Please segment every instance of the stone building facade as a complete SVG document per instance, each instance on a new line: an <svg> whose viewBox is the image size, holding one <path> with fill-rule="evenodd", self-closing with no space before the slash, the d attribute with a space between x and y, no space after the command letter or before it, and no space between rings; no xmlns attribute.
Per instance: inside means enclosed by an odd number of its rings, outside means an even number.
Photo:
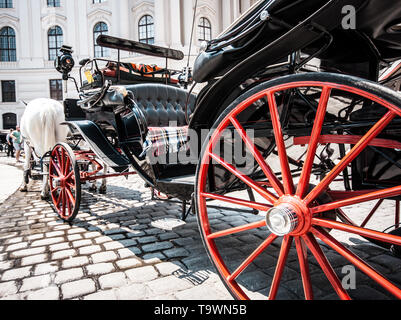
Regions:
<svg viewBox="0 0 401 320"><path fill-rule="evenodd" d="M117 51L97 47L94 40L100 34L106 33L115 36L182 50L186 55L185 61L171 62L170 68L181 69L187 63L195 4L196 0L0 0L0 129L6 129L19 123L25 108L21 101L27 102L40 97L50 97L60 100L73 96L75 90L72 82L68 82L68 93L65 92L65 83L61 81L61 75L55 71L53 60L62 44L73 46L75 61L94 56L117 59ZM195 22L192 53L190 57L191 65L196 55L201 41L215 37L251 6L257 0L198 0ZM127 53L122 53L122 60L165 65L164 60ZM77 67L73 75L78 76Z"/></svg>

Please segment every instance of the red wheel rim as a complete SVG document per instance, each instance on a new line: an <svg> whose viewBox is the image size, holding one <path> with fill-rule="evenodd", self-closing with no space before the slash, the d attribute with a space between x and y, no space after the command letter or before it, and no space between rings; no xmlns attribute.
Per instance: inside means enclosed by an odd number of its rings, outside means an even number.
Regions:
<svg viewBox="0 0 401 320"><path fill-rule="evenodd" d="M76 174L74 168L74 164L69 153L63 145L57 145L53 150L50 160L49 171L50 190L53 203L58 214L63 220L70 220L75 214L77 203L77 187Z"/></svg>
<svg viewBox="0 0 401 320"><path fill-rule="evenodd" d="M258 248L251 254L233 271L228 268L215 242L216 239L267 226L266 220L214 232L208 217L207 200L217 200L266 212L283 204L291 206L299 221L297 227L283 237L275 273L270 288L269 299L276 299L291 245L295 245L304 292L304 296L308 300L314 297L306 252L307 248L314 257L340 299L348 300L350 297L318 243L317 238L343 257L391 294L401 299L401 290L333 237L325 228L342 231L386 242L390 244L401 245L401 237L396 236L364 228L367 222L357 227L350 218L344 223L337 222L324 217L324 213L341 208L373 200L381 200L401 195L401 186L375 191L369 191L354 195L350 193L341 200L335 200L322 204L316 202L317 198L328 190L330 185L349 165L397 116L401 116L401 109L375 94L351 86L325 82L311 81L299 81L280 85L260 91L237 106L221 121L213 133L204 151L198 171L197 190L197 204L199 224L208 253L223 281L233 295L239 299L250 299L236 280L262 252L269 249L270 245L280 236L274 233L266 234L266 238ZM359 141L324 178L317 186L308 192L314 159L321 136L329 99L333 90L346 92L362 97L387 108L387 112ZM296 185L292 176L275 96L279 92L303 87L321 88L321 94L306 155L299 180ZM238 116L246 109L262 98L267 98L282 175L281 179L277 177L245 132L244 128L238 120ZM270 191L261 184L242 173L214 152L216 146L224 130L230 126L235 128L260 167L274 192ZM207 190L208 174L211 161L214 161L235 176L264 199L264 203L240 199L211 193ZM399 204L397 200L396 219L399 223Z"/></svg>

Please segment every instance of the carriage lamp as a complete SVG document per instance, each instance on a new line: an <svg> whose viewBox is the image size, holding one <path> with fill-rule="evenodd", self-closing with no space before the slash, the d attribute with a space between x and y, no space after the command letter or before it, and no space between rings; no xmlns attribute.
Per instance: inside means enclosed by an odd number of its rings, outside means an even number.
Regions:
<svg viewBox="0 0 401 320"><path fill-rule="evenodd" d="M61 53L57 58L55 61L55 67L57 71L63 74L63 80L68 80L70 72L71 72L74 67L75 63L73 58L72 55L73 52L72 47L64 45L60 48Z"/></svg>
<svg viewBox="0 0 401 320"><path fill-rule="evenodd" d="M275 234L279 236L283 236L289 234L295 230L298 225L298 219L296 214L289 206L285 205L280 205L273 208L268 211L266 217L267 226L270 231Z"/></svg>

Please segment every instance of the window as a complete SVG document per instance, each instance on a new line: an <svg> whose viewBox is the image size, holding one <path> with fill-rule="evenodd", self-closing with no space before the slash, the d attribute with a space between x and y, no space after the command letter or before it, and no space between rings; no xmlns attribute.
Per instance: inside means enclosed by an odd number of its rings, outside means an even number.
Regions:
<svg viewBox="0 0 401 320"><path fill-rule="evenodd" d="M49 60L53 61L57 58L59 51L63 44L63 33L62 29L58 26L53 26L55 27L50 28L48 32L48 42L49 56Z"/></svg>
<svg viewBox="0 0 401 320"><path fill-rule="evenodd" d="M96 41L99 36L102 35L107 35L108 33L108 28L107 24L103 22L100 22L95 25L93 33L94 35L94 54L95 58L98 58L105 57L109 56L109 52L108 48L102 47L98 45Z"/></svg>
<svg viewBox="0 0 401 320"><path fill-rule="evenodd" d="M15 32L12 28L8 27L5 27L0 30L0 61L3 62L16 61L16 39Z"/></svg>
<svg viewBox="0 0 401 320"><path fill-rule="evenodd" d="M1 81L2 98L2 102L16 102L15 82L16 81Z"/></svg>
<svg viewBox="0 0 401 320"><path fill-rule="evenodd" d="M92 0L93 4L96 4L105 2L107 0Z"/></svg>
<svg viewBox="0 0 401 320"><path fill-rule="evenodd" d="M60 0L47 0L47 6L50 7L58 7L62 6L60 4Z"/></svg>
<svg viewBox="0 0 401 320"><path fill-rule="evenodd" d="M154 22L153 17L149 15L144 15L140 20L138 25L139 33L139 40L141 43L154 44Z"/></svg>
<svg viewBox="0 0 401 320"><path fill-rule="evenodd" d="M202 17L200 20L198 27L199 29L199 39L197 39L201 42L206 41L210 41L212 38L212 30L210 21L206 18Z"/></svg>
<svg viewBox="0 0 401 320"><path fill-rule="evenodd" d="M13 5L12 0L0 0L0 8L13 8Z"/></svg>
<svg viewBox="0 0 401 320"><path fill-rule="evenodd" d="M58 101L62 101L63 99L63 93L62 80L49 80L50 90L50 98Z"/></svg>
<svg viewBox="0 0 401 320"><path fill-rule="evenodd" d="M17 125L17 115L13 113L6 113L2 115L3 121L3 130L8 130L12 129L15 130Z"/></svg>

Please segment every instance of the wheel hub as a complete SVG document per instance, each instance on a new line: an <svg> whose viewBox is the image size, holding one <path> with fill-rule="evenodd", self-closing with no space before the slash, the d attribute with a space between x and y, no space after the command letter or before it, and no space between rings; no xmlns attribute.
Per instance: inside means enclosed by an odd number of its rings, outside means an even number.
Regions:
<svg viewBox="0 0 401 320"><path fill-rule="evenodd" d="M279 236L283 236L291 233L297 228L299 220L294 210L288 205L283 204L278 206L271 209L267 212L266 220L268 229L273 233Z"/></svg>
<svg viewBox="0 0 401 320"><path fill-rule="evenodd" d="M266 224L268 229L273 233L278 236L292 235L305 233L309 229L310 225L310 213L309 209L305 206L301 200L294 197L285 196L278 201L275 206L268 211L266 215Z"/></svg>

